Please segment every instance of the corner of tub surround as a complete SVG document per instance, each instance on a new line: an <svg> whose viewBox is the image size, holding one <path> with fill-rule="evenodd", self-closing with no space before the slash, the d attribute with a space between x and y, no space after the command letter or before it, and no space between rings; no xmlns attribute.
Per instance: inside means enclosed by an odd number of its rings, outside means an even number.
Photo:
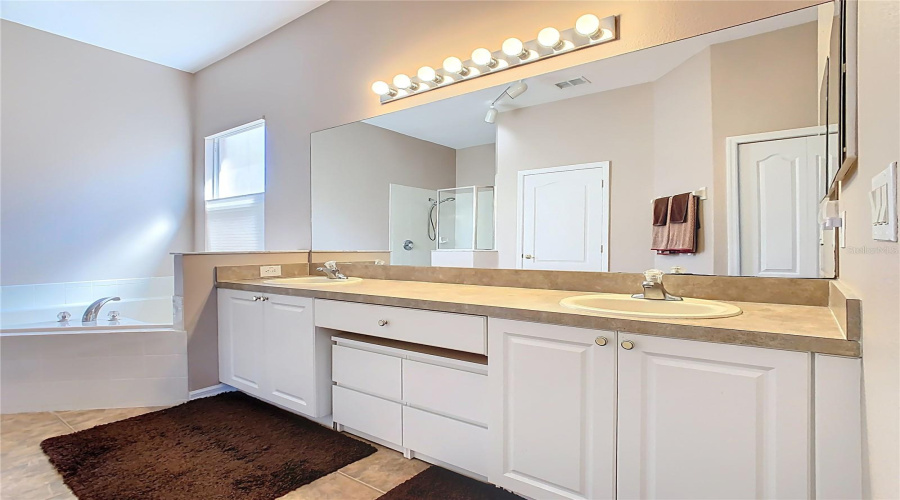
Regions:
<svg viewBox="0 0 900 500"><path fill-rule="evenodd" d="M829 280L829 290L828 305L838 324L848 340L860 341L861 337L862 322L861 311L861 301L857 294L848 286L839 280Z"/></svg>
<svg viewBox="0 0 900 500"><path fill-rule="evenodd" d="M251 265L219 266L215 267L215 281L232 281L260 279L260 267L272 265L281 267L281 277L285 278L309 276L309 264L305 262L302 263L280 264L257 264Z"/></svg>
<svg viewBox="0 0 900 500"><path fill-rule="evenodd" d="M472 285L629 294L639 292L643 275L639 273L552 271L511 269L480 269L377 265L357 263L348 263L340 267L347 275L363 278L403 281L418 281ZM820 279L773 278L695 275L671 275L666 275L666 287L672 294L703 299L827 307L829 303L829 280Z"/></svg>

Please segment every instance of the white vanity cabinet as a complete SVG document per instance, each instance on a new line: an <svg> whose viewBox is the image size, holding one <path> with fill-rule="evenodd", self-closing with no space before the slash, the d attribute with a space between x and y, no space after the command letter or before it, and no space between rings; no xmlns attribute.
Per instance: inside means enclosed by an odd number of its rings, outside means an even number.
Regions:
<svg viewBox="0 0 900 500"><path fill-rule="evenodd" d="M330 339L326 333L317 333L314 323L313 298L276 295L226 289L218 289L219 351L219 375L220 381L262 399L313 417L321 417L331 413L331 378Z"/></svg>
<svg viewBox="0 0 900 500"><path fill-rule="evenodd" d="M489 319L489 422L490 446L488 476L490 482L532 498L604 499L615 497L615 439L616 355L615 332L610 332L496 319Z"/></svg>
<svg viewBox="0 0 900 500"><path fill-rule="evenodd" d="M619 333L618 344L618 419L617 490L619 499L738 498L800 499L810 497L810 426L811 378L810 355L806 353Z"/></svg>

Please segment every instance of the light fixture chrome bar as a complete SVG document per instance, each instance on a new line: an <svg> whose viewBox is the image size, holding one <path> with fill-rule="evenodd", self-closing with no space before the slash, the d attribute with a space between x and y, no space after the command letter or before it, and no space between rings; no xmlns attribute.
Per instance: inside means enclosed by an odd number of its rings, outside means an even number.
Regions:
<svg viewBox="0 0 900 500"><path fill-rule="evenodd" d="M556 50L540 45L536 39L524 42L524 50L535 56L523 59L517 55L512 57L499 50L491 52L491 59L500 62L492 67L476 64L473 60L469 59L462 61L463 73L468 73L462 76L458 73L448 72L439 66L434 69L436 76L435 80L423 80L418 76L410 78L412 85L407 89L391 89L392 92L381 95L380 100L382 104L405 98L412 95L424 93L438 88L473 79L485 74L498 72L515 67L593 46L610 42L619 39L618 18L614 15L600 19L599 28L594 36L585 36L578 33L574 27L564 30L560 30L561 40L567 42L565 48L561 50Z"/></svg>

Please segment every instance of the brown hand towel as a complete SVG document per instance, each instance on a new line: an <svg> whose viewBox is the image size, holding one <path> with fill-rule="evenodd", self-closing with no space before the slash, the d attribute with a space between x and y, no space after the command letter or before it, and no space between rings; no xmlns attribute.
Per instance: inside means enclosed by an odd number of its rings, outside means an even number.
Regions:
<svg viewBox="0 0 900 500"><path fill-rule="evenodd" d="M670 222L677 223L683 223L687 222L687 214L689 207L689 201L693 199L692 193L683 193L672 197L672 204L671 213L669 218Z"/></svg>
<svg viewBox="0 0 900 500"><path fill-rule="evenodd" d="M668 211L669 197L656 198L653 203L653 226L665 226L668 219Z"/></svg>
<svg viewBox="0 0 900 500"><path fill-rule="evenodd" d="M675 210L674 206L676 197L673 197L673 201L669 216L670 222L668 226L669 229L666 250L678 253L695 253L697 249L697 240L699 226L698 222L699 198L695 197L689 192L688 195L690 202L686 204L685 223L673 223L673 214Z"/></svg>
<svg viewBox="0 0 900 500"><path fill-rule="evenodd" d="M671 198L661 198L654 201L654 223L652 227L651 249L659 252L667 249L667 243L669 239L670 224L666 224L665 222L661 225L656 225L656 206L660 199L665 201L665 213L667 217L671 204Z"/></svg>

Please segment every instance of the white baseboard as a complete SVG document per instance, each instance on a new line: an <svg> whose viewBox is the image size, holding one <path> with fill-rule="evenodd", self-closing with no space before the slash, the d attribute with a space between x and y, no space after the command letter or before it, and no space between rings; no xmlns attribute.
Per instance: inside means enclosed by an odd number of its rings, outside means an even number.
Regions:
<svg viewBox="0 0 900 500"><path fill-rule="evenodd" d="M236 391L234 387L221 383L216 385L192 391L189 392L188 399L193 400L206 397L214 396L222 393Z"/></svg>

